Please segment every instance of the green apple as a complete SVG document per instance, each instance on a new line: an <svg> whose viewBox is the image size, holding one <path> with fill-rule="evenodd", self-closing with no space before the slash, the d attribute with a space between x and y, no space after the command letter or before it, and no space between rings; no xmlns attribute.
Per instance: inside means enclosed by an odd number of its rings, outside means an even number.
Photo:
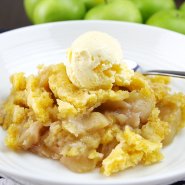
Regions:
<svg viewBox="0 0 185 185"><path fill-rule="evenodd" d="M147 22L148 25L152 25L164 28L181 33L185 34L185 13L182 12L178 10L165 10L158 12L151 17Z"/></svg>
<svg viewBox="0 0 185 185"><path fill-rule="evenodd" d="M141 23L142 21L142 17L140 12L134 3L133 3L129 0L116 0L105 4L97 6L88 11L85 17L85 19L89 20L93 19L97 20L98 19L111 20L115 20L132 22L136 22Z"/></svg>
<svg viewBox="0 0 185 185"><path fill-rule="evenodd" d="M143 17L143 21L146 22L147 19L155 13L162 10L175 9L176 6L175 5L174 0L132 0L130 1L134 2L141 12L141 13Z"/></svg>
<svg viewBox="0 0 185 185"><path fill-rule="evenodd" d="M106 3L105 2L105 0L83 0L85 4L87 9L90 9L98 5Z"/></svg>
<svg viewBox="0 0 185 185"><path fill-rule="evenodd" d="M36 24L44 23L49 22L59 21L68 20L73 20L82 19L84 16L86 12L86 10L85 5L83 1L75 0L42 0L35 8L33 14L33 22Z"/></svg>
<svg viewBox="0 0 185 185"><path fill-rule="evenodd" d="M33 14L34 10L37 5L37 4L41 2L41 0L24 0L24 7L27 15L31 22L33 22Z"/></svg>
<svg viewBox="0 0 185 185"><path fill-rule="evenodd" d="M180 10L185 12L185 2L181 5Z"/></svg>

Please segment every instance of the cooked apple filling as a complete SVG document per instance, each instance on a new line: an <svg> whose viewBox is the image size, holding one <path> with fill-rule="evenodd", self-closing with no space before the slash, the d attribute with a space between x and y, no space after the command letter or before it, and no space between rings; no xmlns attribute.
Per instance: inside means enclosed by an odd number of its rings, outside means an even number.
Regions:
<svg viewBox="0 0 185 185"><path fill-rule="evenodd" d="M27 77L22 73L15 74L10 78L12 85L11 93L0 110L0 122L3 128L8 131L5 141L7 146L16 151L29 151L45 157L51 158L59 161L72 171L79 172L85 172L90 171L96 168L100 168L102 173L108 176L116 172L138 165L149 165L161 161L163 157L161 150L164 146L170 144L174 137L185 124L185 96L181 93L171 94L169 86L169 78L154 76L147 77L135 72L129 85L120 86L114 85L109 89L103 89L93 90L81 89L73 85L66 74L66 67L62 64L58 64L45 67L40 67L38 75L32 75Z"/></svg>

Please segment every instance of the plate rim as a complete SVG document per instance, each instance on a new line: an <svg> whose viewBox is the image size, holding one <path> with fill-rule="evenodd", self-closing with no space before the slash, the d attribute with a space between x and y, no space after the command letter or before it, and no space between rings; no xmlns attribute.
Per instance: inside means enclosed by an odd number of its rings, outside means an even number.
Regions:
<svg viewBox="0 0 185 185"><path fill-rule="evenodd" d="M14 34L23 31L29 31L31 29L37 29L47 27L54 25L58 25L63 24L61 25L72 24L85 24L90 23L90 22L94 24L97 23L119 24L132 26L135 27L142 27L148 29L150 29L154 31L165 32L169 34L177 35L185 39L185 35L181 33L170 30L163 28L150 25L143 24L139 23L129 22L124 21L106 20L72 20L68 21L62 21L46 23L42 24L30 25L6 31L2 33L0 33L0 40L1 38L1 37L8 36L10 34Z"/></svg>

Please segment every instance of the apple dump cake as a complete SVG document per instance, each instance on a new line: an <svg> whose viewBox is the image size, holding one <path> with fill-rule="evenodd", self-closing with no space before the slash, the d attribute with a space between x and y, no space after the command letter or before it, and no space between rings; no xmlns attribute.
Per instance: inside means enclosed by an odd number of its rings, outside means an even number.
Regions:
<svg viewBox="0 0 185 185"><path fill-rule="evenodd" d="M14 74L10 77L12 87L11 92L7 99L2 105L0 111L0 124L7 132L5 142L8 147L15 151L27 151L35 153L41 156L58 160L69 169L76 172L85 172L90 171L96 168L100 168L101 173L107 176L137 165L149 165L161 161L163 157L161 150L164 146L170 144L175 136L185 125L185 96L181 93L171 94L169 86L170 79L166 77L152 76L144 76L128 68L124 62L121 48L117 40L107 34L99 32L87 32L75 40L67 52L67 62L48 66L40 65L38 68L38 74L27 76L22 72Z"/></svg>

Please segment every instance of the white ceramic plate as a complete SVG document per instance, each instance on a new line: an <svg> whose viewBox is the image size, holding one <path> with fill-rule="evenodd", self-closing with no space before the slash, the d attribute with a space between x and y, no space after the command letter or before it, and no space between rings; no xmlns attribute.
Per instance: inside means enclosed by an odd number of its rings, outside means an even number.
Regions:
<svg viewBox="0 0 185 185"><path fill-rule="evenodd" d="M54 23L36 26L32 26L5 33L0 35L0 101L7 96L10 89L9 76L13 73L19 71L23 71L28 74L36 72L36 66L39 64L50 64L60 62L66 60L65 50L78 35L89 30L97 30L106 32L117 38L123 46L125 58L136 61L142 66L147 69L155 68L156 69L162 69L185 70L185 36L183 35L161 29L138 24L125 23L121 22L103 21L77 21L73 22L68 22ZM84 174L77 174L68 170L56 161L39 157L28 153L17 154L7 149L3 143L5 132L0 129L0 174L4 175L25 183L30 182L33 184L47 185L86 184L90 185L94 184L111 185L115 184L126 185L131 185L135 184L140 185L168 184L185 178L185 130L181 132L170 146L166 147L163 151L165 158L162 162L151 166L145 167L140 166L117 174L111 177L104 177L96 170L92 172ZM174 80L172 85L175 91L185 91L184 81Z"/></svg>

